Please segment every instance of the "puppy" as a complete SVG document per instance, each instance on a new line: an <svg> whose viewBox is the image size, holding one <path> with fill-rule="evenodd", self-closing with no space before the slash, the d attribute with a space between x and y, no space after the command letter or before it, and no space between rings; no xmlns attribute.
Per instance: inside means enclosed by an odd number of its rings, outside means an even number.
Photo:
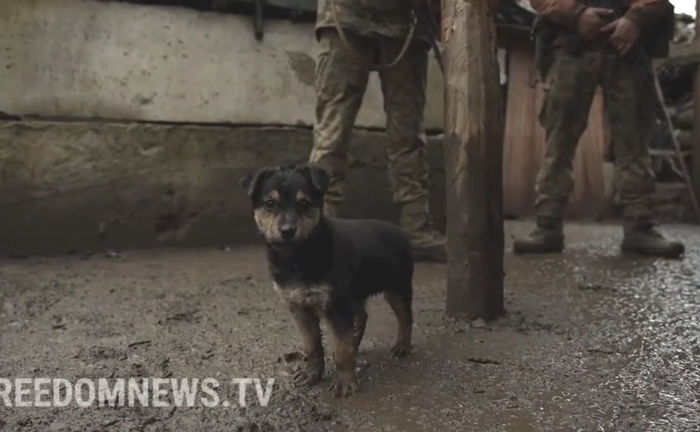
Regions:
<svg viewBox="0 0 700 432"><path fill-rule="evenodd" d="M413 264L409 240L397 226L386 222L371 220L347 220L324 217L322 209L323 199L329 183L329 174L314 165L288 165L275 168L263 168L240 181L251 200L256 224L264 239L268 262L275 289L288 306L300 331L307 360L305 367L294 375L294 382L301 384L312 385L320 381L324 372L324 353L319 322L324 319L333 336L333 351L337 374L330 388L338 396L347 396L355 392L358 387L355 371L356 355L364 333L367 319L365 305L368 297L383 292L398 321L398 335L391 352L395 356L402 356L410 352L412 332L412 286Z"/></svg>

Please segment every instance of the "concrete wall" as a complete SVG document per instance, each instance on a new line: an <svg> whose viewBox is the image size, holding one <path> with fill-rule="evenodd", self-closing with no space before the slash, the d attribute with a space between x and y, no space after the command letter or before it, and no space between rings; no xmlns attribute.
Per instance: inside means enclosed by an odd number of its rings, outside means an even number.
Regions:
<svg viewBox="0 0 700 432"><path fill-rule="evenodd" d="M183 8L148 6L88 0L0 0L0 110L9 114L51 117L89 118L171 122L299 125L313 125L315 95L313 88L316 46L312 24L295 24L285 20L268 20L265 25L266 36L261 43L254 40L251 17L200 12ZM359 126L382 127L385 123L377 77L373 75L358 122ZM439 127L442 119L441 75L433 63L426 125L431 128Z"/></svg>
<svg viewBox="0 0 700 432"><path fill-rule="evenodd" d="M309 128L189 126L79 122L60 123L23 121L0 123L0 255L57 254L127 248L184 245L223 246L254 239L255 233L249 201L237 183L242 176L257 167L305 159L311 146L312 132ZM353 138L347 200L343 215L395 219L397 210L391 202L384 149L385 133L357 130ZM441 146L432 140L430 148L434 190L433 197L438 226L444 226L444 181Z"/></svg>

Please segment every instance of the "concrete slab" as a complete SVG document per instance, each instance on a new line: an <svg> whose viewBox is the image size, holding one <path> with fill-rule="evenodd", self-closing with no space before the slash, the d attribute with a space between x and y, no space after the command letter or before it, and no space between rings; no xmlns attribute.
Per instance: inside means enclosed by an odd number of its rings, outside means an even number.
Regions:
<svg viewBox="0 0 700 432"><path fill-rule="evenodd" d="M295 24L285 20L268 20L265 25L265 38L260 43L254 39L251 17L198 11L176 7L149 6L89 0L40 0L28 1L0 0L0 84L0 111L16 115L36 115L44 117L82 118L199 123L218 123L308 126L314 121L315 94L313 86L317 47L312 23ZM363 127L384 127L385 119L377 75L373 74L357 124ZM426 128L440 128L442 124L442 76L432 59Z"/></svg>
<svg viewBox="0 0 700 432"><path fill-rule="evenodd" d="M308 128L192 126L131 123L72 122L0 122L0 207L3 211L0 226L0 255L57 254L82 251L175 245L201 245L218 246L255 239L255 230L250 215L249 202L238 185L240 177L260 167L307 159L312 140L312 132ZM347 204L343 212L348 216L365 216L395 220L397 210L391 202L390 189L386 172L385 133L357 129L354 134L351 152ZM444 179L440 141L433 140L430 153L433 170L433 199L438 226L444 226Z"/></svg>

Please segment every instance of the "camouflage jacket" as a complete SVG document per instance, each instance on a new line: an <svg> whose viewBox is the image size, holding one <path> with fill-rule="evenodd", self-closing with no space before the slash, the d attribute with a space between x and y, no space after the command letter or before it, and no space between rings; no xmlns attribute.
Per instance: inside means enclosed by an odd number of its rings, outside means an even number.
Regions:
<svg viewBox="0 0 700 432"><path fill-rule="evenodd" d="M342 28L364 36L383 36L395 38L405 38L408 33L412 19L409 0L318 0L318 8L316 29L331 28L336 26L333 14L333 3L335 3L337 22Z"/></svg>

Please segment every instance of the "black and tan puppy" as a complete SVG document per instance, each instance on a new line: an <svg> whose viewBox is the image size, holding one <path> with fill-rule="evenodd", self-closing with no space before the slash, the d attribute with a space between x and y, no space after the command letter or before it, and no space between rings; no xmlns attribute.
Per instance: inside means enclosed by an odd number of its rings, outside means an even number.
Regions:
<svg viewBox="0 0 700 432"><path fill-rule="evenodd" d="M275 168L264 168L240 181L251 199L257 225L265 240L268 261L275 289L288 305L300 331L307 360L305 367L294 375L294 382L311 385L320 381L324 372L324 354L319 319L325 319L333 336L336 377L331 387L337 396L348 396L358 389L355 372L355 357L364 333L367 317L365 304L368 297L382 292L398 319L398 336L392 352L396 357L410 352L412 329L412 283L413 265L409 240L397 226L376 220L347 220L324 217L322 210L323 197L329 182L328 174L320 168L309 165L289 165Z"/></svg>

